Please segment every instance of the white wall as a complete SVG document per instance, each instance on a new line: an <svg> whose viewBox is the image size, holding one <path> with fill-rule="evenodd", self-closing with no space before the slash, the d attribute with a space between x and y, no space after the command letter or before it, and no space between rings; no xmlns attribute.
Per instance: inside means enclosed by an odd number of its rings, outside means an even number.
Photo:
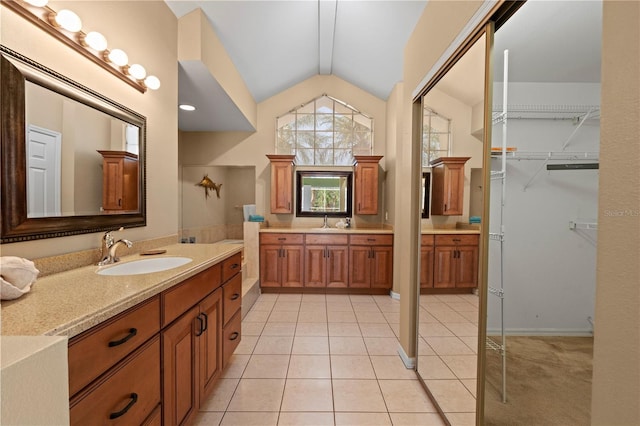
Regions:
<svg viewBox="0 0 640 426"><path fill-rule="evenodd" d="M594 316L596 248L596 232L589 230L570 230L568 222L580 219L595 222L598 211L598 170L549 171L544 168L524 191L526 184L544 164L538 160L508 160L507 165L507 186L504 221L505 239L504 245L505 325L508 332L530 334L588 334L593 329L587 318ZM514 83L509 85L509 104L579 104L598 105L600 101L600 84ZM559 151L576 127L575 122L556 120L512 120L508 122L508 146L515 146L520 151ZM599 121L593 120L584 124L567 145L566 151L599 151ZM489 286L499 287L499 242L490 241ZM491 189L491 232L499 232L499 207L501 187L499 181L493 181ZM489 295L488 318L488 331L495 332L500 326L497 298ZM493 127L493 146L502 145L502 124ZM501 99L502 84L495 84L494 99ZM493 170L500 170L500 160L493 159Z"/></svg>

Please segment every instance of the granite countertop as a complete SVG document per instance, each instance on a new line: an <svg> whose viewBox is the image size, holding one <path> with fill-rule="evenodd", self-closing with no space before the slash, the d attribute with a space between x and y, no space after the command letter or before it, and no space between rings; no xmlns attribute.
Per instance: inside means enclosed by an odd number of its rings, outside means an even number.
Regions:
<svg viewBox="0 0 640 426"><path fill-rule="evenodd" d="M190 263L169 270L139 275L105 276L95 274L99 267L92 265L44 277L37 280L29 293L18 299L11 301L3 301L1 305L1 334L17 336L58 335L72 337L175 285L242 250L243 244L227 243L214 244L176 244L164 247L166 253L152 257L181 256L193 259ZM121 262L137 260L144 257L139 255L122 257Z"/></svg>
<svg viewBox="0 0 640 426"><path fill-rule="evenodd" d="M393 234L393 229L373 228L348 228L344 229L334 228L329 228L325 229L321 228L278 228L274 227L272 228L264 228L260 229L260 233L302 233L309 234L309 233L320 234Z"/></svg>

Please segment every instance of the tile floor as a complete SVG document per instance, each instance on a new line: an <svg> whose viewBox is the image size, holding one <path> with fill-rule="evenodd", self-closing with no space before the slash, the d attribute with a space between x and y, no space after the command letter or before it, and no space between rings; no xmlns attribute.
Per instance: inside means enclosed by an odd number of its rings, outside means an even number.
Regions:
<svg viewBox="0 0 640 426"><path fill-rule="evenodd" d="M420 384L414 371L406 369L397 353L399 326L399 302L387 296L336 295L262 294L243 321L243 336L241 342L208 401L204 403L194 424L199 425L413 425L445 425Z"/></svg>
<svg viewBox="0 0 640 426"><path fill-rule="evenodd" d="M418 370L441 408L452 425L475 425L478 328L478 296L470 294L462 295L420 295L418 359Z"/></svg>

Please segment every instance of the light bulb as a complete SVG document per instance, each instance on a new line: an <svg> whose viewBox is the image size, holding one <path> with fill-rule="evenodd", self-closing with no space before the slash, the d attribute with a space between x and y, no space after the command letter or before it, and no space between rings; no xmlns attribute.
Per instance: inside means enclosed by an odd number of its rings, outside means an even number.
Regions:
<svg viewBox="0 0 640 426"><path fill-rule="evenodd" d="M144 67L138 64L133 64L129 67L128 71L129 75L131 75L134 79L138 80L142 80L144 79L146 75L146 71Z"/></svg>
<svg viewBox="0 0 640 426"><path fill-rule="evenodd" d="M179 105L179 107L181 110L188 111L194 111L196 110L195 106L194 106L187 104L183 104Z"/></svg>
<svg viewBox="0 0 640 426"><path fill-rule="evenodd" d="M64 9L58 12L55 16L55 21L59 26L68 31L72 32L76 32L80 31L82 27L82 23L78 15L71 11L72 10Z"/></svg>
<svg viewBox="0 0 640 426"><path fill-rule="evenodd" d="M128 58L127 54L123 51L119 49L114 49L110 51L108 55L108 59L116 65L119 66L125 66L128 62Z"/></svg>
<svg viewBox="0 0 640 426"><path fill-rule="evenodd" d="M31 6L39 7L43 7L47 5L48 4L48 0L25 0L27 3L33 5Z"/></svg>
<svg viewBox="0 0 640 426"><path fill-rule="evenodd" d="M107 47L107 40L102 34L98 32L92 31L85 35L84 41L88 46L97 51L104 51Z"/></svg>
<svg viewBox="0 0 640 426"><path fill-rule="evenodd" d="M150 75L144 80L144 85L145 83L146 87L152 90L158 90L160 87L160 81L156 76Z"/></svg>

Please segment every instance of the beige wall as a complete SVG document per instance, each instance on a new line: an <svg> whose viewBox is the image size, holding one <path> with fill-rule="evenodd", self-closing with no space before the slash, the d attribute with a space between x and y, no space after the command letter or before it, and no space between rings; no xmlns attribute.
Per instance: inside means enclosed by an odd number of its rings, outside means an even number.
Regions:
<svg viewBox="0 0 640 426"><path fill-rule="evenodd" d="M142 94L53 38L46 33L4 7L0 7L0 39L2 44L61 73L123 105L147 117L147 226L123 231L122 235L134 241L177 234L178 228L178 200L177 152L177 19L163 1L113 2L94 1L88 2L54 2L49 3L55 11L67 7L76 12L82 18L84 28L103 32L111 46L125 49L131 60L143 64L149 72L158 76L162 84L160 89ZM99 247L101 234L88 234L77 236L1 245L2 255L15 255L32 259Z"/></svg>
<svg viewBox="0 0 640 426"><path fill-rule="evenodd" d="M599 200L596 301L595 311L592 408L592 425L640 425L640 310L640 268L637 263L640 258L640 163L640 78L640 3L636 1L613 1L605 0L603 12L603 36Z"/></svg>
<svg viewBox="0 0 640 426"><path fill-rule="evenodd" d="M323 94L327 94L348 103L374 118L374 155L385 155L386 117L386 102L334 76L315 76L296 85L258 104L258 127L256 132L180 132L180 164L191 165L255 166L256 181L255 186L255 200L257 213L262 214L272 223L302 224L304 220L296 219L294 215L271 215L270 210L270 172L269 161L265 154L275 154L275 119L280 115ZM356 219L358 223L381 223L382 215L371 217L361 216ZM385 157L379 162L384 170ZM314 219L319 223L321 219Z"/></svg>

